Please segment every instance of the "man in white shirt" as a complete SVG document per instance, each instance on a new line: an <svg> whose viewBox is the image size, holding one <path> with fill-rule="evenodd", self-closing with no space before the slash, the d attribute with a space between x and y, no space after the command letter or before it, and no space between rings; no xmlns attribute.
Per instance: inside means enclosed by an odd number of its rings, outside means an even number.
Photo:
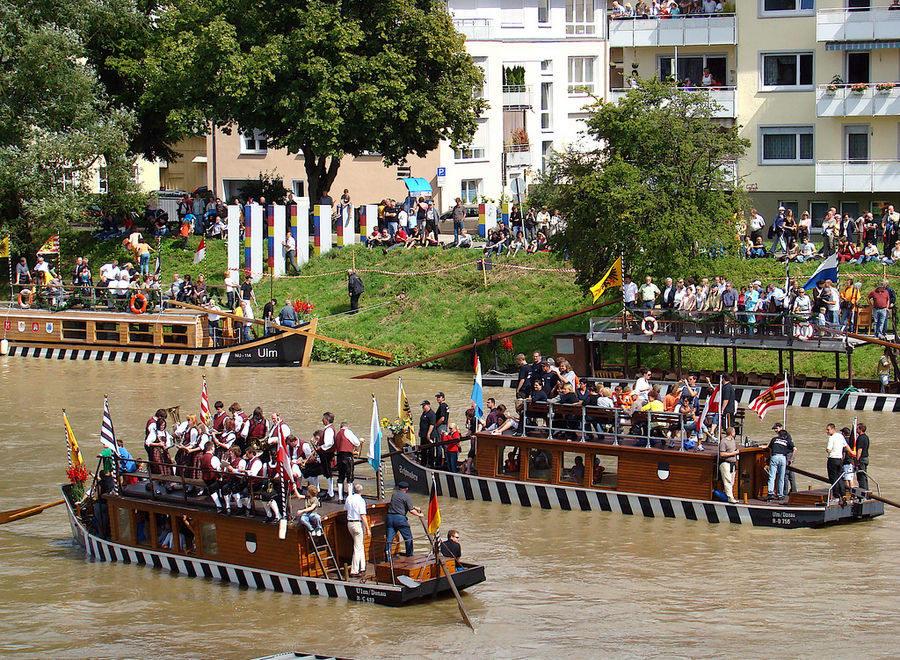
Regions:
<svg viewBox="0 0 900 660"><path fill-rule="evenodd" d="M765 228L766 224L764 217L759 214L756 209L751 209L750 214L750 219L749 223L750 235L751 240L755 243L757 238L762 238L762 230Z"/></svg>
<svg viewBox="0 0 900 660"><path fill-rule="evenodd" d="M296 242L290 231L286 233L285 239L282 244L284 250L285 266L285 273L287 273L287 267L291 266L295 273L299 273L299 268L296 261Z"/></svg>
<svg viewBox="0 0 900 660"><path fill-rule="evenodd" d="M646 369L641 372L640 376L636 381L633 393L646 403L648 400L648 393L652 387L649 381L651 377L651 370Z"/></svg>
<svg viewBox="0 0 900 660"><path fill-rule="evenodd" d="M350 577L361 577L365 575L366 565L364 542L365 536L371 536L371 529L367 513L367 506L362 496L363 486L355 483L352 493L348 496L344 507L347 513L347 527L354 541Z"/></svg>
<svg viewBox="0 0 900 660"><path fill-rule="evenodd" d="M845 494L845 489L843 481L843 461L844 449L848 446L843 434L837 431L834 424L829 423L826 427L826 432L828 435L828 439L826 447L828 480L834 487L833 491L839 498Z"/></svg>
<svg viewBox="0 0 900 660"><path fill-rule="evenodd" d="M633 309L635 306L636 297L638 292L638 287L632 280L631 275L624 275L622 289L623 303L627 309Z"/></svg>

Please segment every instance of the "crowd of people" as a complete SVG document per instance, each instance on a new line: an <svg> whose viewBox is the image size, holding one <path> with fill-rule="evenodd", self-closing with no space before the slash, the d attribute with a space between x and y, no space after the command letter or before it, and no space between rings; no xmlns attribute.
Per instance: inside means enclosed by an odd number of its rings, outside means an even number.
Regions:
<svg viewBox="0 0 900 660"><path fill-rule="evenodd" d="M613 0L609 10L609 16L614 19L637 18L665 18L681 16L708 16L722 13L724 9L723 3L719 0L639 0L633 5L627 2L623 3L618 0Z"/></svg>

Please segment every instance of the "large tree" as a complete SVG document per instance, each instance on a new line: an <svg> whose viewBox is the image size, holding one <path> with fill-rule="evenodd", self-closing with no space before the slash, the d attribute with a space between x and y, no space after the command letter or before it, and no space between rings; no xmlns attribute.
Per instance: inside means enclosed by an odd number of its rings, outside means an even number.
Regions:
<svg viewBox="0 0 900 660"><path fill-rule="evenodd" d="M400 164L411 153L423 156L445 139L464 144L473 136L484 102L474 97L473 90L481 85L482 73L465 51L463 37L456 32L442 0L299 0L290 3L278 0L174 0L159 14L160 46L145 64L155 94L168 89L184 98L185 107L205 107L209 118L222 127L234 123L243 131L258 129L267 133L270 145L303 155L311 199L330 188L344 154L381 153L386 164Z"/></svg>
<svg viewBox="0 0 900 660"><path fill-rule="evenodd" d="M80 217L91 200L87 184L93 168L105 164L111 188L107 199L112 203L128 199L133 190L133 161L127 152L127 137L133 125L130 112L109 107L95 71L86 60L83 42L74 28L65 25L69 15L52 4L0 0L0 221L11 234L18 248L35 247L54 229L64 228L69 221Z"/></svg>
<svg viewBox="0 0 900 660"><path fill-rule="evenodd" d="M580 270L579 283L586 288L595 283L619 254L623 256L626 272L657 275L692 273L705 253L734 246L735 220L744 195L730 165L743 153L749 143L738 136L736 127L727 127L713 118L715 108L705 93L680 90L670 83L647 79L616 103L597 102L590 107L586 133L596 147L588 150L576 146L554 156L541 181L530 191L530 201L558 208L567 218L567 228L560 240L570 251L573 264Z"/></svg>

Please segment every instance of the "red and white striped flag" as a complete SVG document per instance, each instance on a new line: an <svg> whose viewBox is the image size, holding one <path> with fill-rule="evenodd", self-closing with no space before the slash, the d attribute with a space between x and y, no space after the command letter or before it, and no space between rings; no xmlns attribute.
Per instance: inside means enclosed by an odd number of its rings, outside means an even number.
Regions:
<svg viewBox="0 0 900 660"><path fill-rule="evenodd" d="M119 457L119 452L115 433L110 413L108 401L108 397L104 397L104 402L100 438L101 444L110 449L115 456Z"/></svg>
<svg viewBox="0 0 900 660"><path fill-rule="evenodd" d="M767 412L770 408L784 408L787 400L787 381L784 379L763 392L750 403L749 407L759 415L760 419L764 419Z"/></svg>
<svg viewBox="0 0 900 660"><path fill-rule="evenodd" d="M201 240L196 251L193 259L193 263L197 264L205 258L206 251L205 246L205 237L201 237Z"/></svg>
<svg viewBox="0 0 900 660"><path fill-rule="evenodd" d="M207 383L204 375L202 382L201 399L200 408L202 421L208 426L211 426L210 409L207 388Z"/></svg>
<svg viewBox="0 0 900 660"><path fill-rule="evenodd" d="M292 482L292 468L284 434L283 422L279 420L277 428L278 443L277 458L277 463L281 472L284 484L288 484Z"/></svg>
<svg viewBox="0 0 900 660"><path fill-rule="evenodd" d="M721 406L721 378L719 384L710 393L707 398L701 416L701 421L705 420L709 414L718 414Z"/></svg>

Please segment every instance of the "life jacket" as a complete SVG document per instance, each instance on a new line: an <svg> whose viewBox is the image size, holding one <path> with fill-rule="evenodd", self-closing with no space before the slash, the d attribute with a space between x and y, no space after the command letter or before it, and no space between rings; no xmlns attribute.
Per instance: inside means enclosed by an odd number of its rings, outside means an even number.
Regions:
<svg viewBox="0 0 900 660"><path fill-rule="evenodd" d="M223 431L225 422L228 416L224 411L220 411L213 416L212 423L213 428L217 431Z"/></svg>
<svg viewBox="0 0 900 660"><path fill-rule="evenodd" d="M337 453L353 453L355 447L346 434L345 429L341 429L335 434L334 449Z"/></svg>
<svg viewBox="0 0 900 660"><path fill-rule="evenodd" d="M212 481L218 477L212 467L214 455L207 452L200 458L200 475L202 480L207 481Z"/></svg>

